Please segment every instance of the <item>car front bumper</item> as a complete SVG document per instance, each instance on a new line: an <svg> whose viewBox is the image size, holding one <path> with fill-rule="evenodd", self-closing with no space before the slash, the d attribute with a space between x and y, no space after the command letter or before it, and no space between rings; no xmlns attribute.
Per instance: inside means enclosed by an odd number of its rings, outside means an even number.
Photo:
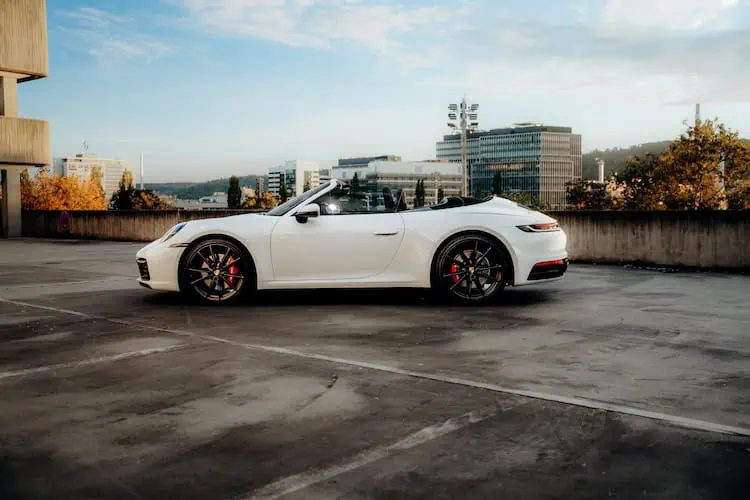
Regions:
<svg viewBox="0 0 750 500"><path fill-rule="evenodd" d="M143 286L150 289L168 291L179 291L178 272L179 262L184 248L178 247L172 247L157 240L138 251L136 255L136 261L139 271L138 283Z"/></svg>

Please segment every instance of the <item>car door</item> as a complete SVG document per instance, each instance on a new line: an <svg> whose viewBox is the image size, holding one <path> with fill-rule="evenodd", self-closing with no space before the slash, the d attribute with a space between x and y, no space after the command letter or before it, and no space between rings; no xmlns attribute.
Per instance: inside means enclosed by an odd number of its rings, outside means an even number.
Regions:
<svg viewBox="0 0 750 500"><path fill-rule="evenodd" d="M378 201L375 193L354 193L349 186L339 186L316 201L321 207L321 215L301 223L292 215L285 216L276 225L271 236L271 253L275 281L346 281L370 278L382 273L390 264L398 250L404 235L404 224L401 215L392 208L387 208Z"/></svg>

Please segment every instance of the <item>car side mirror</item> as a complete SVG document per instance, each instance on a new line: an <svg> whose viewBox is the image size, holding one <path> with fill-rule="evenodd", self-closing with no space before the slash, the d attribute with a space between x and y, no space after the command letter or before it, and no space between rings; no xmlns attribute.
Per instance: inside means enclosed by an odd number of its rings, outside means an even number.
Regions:
<svg viewBox="0 0 750 500"><path fill-rule="evenodd" d="M309 218L316 218L320 216L320 206L316 203L311 203L301 208L295 213L295 217L298 223L306 223Z"/></svg>

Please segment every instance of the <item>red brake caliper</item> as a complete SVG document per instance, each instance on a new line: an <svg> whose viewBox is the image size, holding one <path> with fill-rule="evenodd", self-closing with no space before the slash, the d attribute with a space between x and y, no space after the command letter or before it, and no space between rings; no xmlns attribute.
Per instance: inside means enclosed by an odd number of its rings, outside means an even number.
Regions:
<svg viewBox="0 0 750 500"><path fill-rule="evenodd" d="M458 267L456 263L453 263L450 268L450 274L454 274L458 272ZM457 275L453 275L455 276L452 276L454 283L458 283L460 281L460 277Z"/></svg>
<svg viewBox="0 0 750 500"><path fill-rule="evenodd" d="M236 275L238 271L238 267L234 265L230 265L228 272L231 275ZM234 282L235 278L230 276L227 279L230 284L230 285L234 286ZM229 264L232 264L234 261L234 259L230 257Z"/></svg>

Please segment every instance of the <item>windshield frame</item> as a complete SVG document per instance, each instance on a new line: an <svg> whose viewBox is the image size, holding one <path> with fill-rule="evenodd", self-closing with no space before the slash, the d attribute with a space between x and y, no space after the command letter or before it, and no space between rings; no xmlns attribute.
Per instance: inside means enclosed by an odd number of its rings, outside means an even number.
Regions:
<svg viewBox="0 0 750 500"><path fill-rule="evenodd" d="M322 194L328 189L335 185L335 181L332 181L322 184L305 192L298 196L287 201L265 213L266 216L279 217L286 215L307 201L317 197Z"/></svg>

